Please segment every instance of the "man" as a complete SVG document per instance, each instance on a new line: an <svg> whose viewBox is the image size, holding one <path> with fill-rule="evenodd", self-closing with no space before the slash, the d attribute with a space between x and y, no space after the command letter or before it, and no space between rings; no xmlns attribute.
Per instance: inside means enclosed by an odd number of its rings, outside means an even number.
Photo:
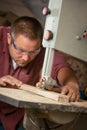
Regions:
<svg viewBox="0 0 87 130"><path fill-rule="evenodd" d="M12 24L11 29L6 27L1 27L0 30L0 86L4 87L17 88L18 88L24 83L35 86L36 84L39 80L44 58L45 49L43 48L41 43L43 34L43 29L41 25L35 18L25 16L19 18ZM53 68L52 73L52 78L57 80L57 81L61 87L60 88L56 88L51 91L55 91L63 93L61 94L66 94L70 97L70 101L78 101L79 99L79 89L77 81L72 71L69 66L64 59L61 53L55 51L55 55ZM0 116L1 128L0 130L23 130L22 123L24 115L24 109L17 108L5 103L1 102L0 103Z"/></svg>

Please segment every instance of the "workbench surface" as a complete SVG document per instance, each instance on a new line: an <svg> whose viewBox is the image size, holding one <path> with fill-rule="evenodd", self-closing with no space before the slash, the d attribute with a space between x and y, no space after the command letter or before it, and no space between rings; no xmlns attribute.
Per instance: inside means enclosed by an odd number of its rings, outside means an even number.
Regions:
<svg viewBox="0 0 87 130"><path fill-rule="evenodd" d="M0 87L0 100L7 103L17 107L24 108L29 108L50 110L57 110L65 112L80 112L87 113L87 101L73 102L69 102L67 103L68 102L64 103L66 102L61 103L63 102L58 102L48 98L41 96L38 95L28 91L29 92L22 90L10 88L4 88Z"/></svg>

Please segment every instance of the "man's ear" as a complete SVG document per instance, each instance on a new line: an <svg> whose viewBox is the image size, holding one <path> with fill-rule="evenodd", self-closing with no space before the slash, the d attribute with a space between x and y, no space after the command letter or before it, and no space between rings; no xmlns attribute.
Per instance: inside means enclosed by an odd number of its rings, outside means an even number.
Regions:
<svg viewBox="0 0 87 130"><path fill-rule="evenodd" d="M11 37L10 33L7 33L7 38L8 44L11 44Z"/></svg>

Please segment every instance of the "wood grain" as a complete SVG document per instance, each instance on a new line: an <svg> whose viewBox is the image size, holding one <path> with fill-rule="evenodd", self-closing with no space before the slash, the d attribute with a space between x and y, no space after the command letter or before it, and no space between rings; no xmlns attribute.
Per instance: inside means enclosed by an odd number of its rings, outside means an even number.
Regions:
<svg viewBox="0 0 87 130"><path fill-rule="evenodd" d="M60 102L69 102L69 97L65 95L62 95L62 94L50 91L41 89L40 88L36 88L36 87L24 84L22 85L21 85L20 89L31 92L38 95L43 96L50 99Z"/></svg>

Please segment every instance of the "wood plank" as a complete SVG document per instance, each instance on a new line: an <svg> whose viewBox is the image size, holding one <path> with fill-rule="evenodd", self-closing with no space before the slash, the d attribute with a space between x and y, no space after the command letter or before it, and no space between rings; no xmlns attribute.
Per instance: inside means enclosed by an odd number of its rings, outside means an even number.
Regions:
<svg viewBox="0 0 87 130"><path fill-rule="evenodd" d="M22 90L11 88L0 87L0 101L2 101L9 104L17 107L26 108L30 108L35 109L36 107L36 109L51 110L57 110L58 108L60 111L62 106L62 110L64 110L63 106L67 105L66 104L70 105L67 103L61 103L51 99L38 95L35 94L28 91ZM60 106L57 105L61 104L61 106Z"/></svg>
<svg viewBox="0 0 87 130"><path fill-rule="evenodd" d="M22 85L21 86L19 89L31 92L41 96L43 96L50 99L60 102L69 102L69 97L65 95L62 95L62 94L50 91L41 89L40 88L36 88L36 87L24 84Z"/></svg>
<svg viewBox="0 0 87 130"><path fill-rule="evenodd" d="M87 113L87 101L83 101L85 100L78 102L59 102L45 97L37 95L31 92L23 90L16 89L10 88L6 88L0 87L0 101L2 101L6 103L10 104L17 107L24 108L39 109L56 111L60 110L58 111L69 112L78 112L76 113L80 112Z"/></svg>
<svg viewBox="0 0 87 130"><path fill-rule="evenodd" d="M57 105L57 102L53 100L51 100L47 98L40 96L36 94L32 93L31 92L22 90L10 88L0 87L0 95L3 95L7 97L7 98L11 98L17 100L26 102L30 101L28 102L42 103L40 102L45 103L51 104L49 103L55 104L56 103Z"/></svg>
<svg viewBox="0 0 87 130"><path fill-rule="evenodd" d="M51 110L67 112L78 112L76 113L80 112L87 113L87 101L81 100L83 101L77 102L59 102L49 98L47 98L43 96L41 96L26 90L16 89L10 88L6 88L0 87L0 101L2 101L17 107L26 108L36 109ZM37 87L36 90L38 89ZM28 85L27 87L29 87Z"/></svg>

